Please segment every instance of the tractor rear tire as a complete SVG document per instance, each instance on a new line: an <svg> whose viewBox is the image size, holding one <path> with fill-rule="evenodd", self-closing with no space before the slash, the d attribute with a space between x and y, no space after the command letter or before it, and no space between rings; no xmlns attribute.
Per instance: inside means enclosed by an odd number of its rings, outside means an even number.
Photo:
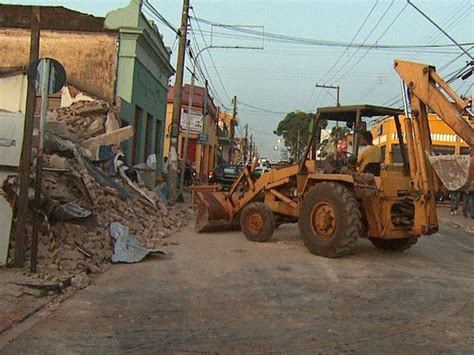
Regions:
<svg viewBox="0 0 474 355"><path fill-rule="evenodd" d="M321 182L308 190L304 197L298 223L300 234L306 246L311 253L321 256L334 258L343 256L349 254L361 231L362 225L359 205L352 191L339 183L331 182Z"/></svg>
<svg viewBox="0 0 474 355"><path fill-rule="evenodd" d="M412 246L417 243L418 239L419 238L413 237L398 239L392 239L372 238L368 238L375 247L382 250L392 252L402 252L408 249Z"/></svg>
<svg viewBox="0 0 474 355"><path fill-rule="evenodd" d="M272 210L262 202L253 202L246 206L242 211L240 221L241 229L248 240L255 242L264 242L270 239L276 227L275 217Z"/></svg>

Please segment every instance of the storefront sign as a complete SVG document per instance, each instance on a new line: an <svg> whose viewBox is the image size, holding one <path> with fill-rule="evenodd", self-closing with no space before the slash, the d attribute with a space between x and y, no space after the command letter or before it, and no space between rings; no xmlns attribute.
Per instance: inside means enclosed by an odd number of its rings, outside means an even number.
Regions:
<svg viewBox="0 0 474 355"><path fill-rule="evenodd" d="M208 134L204 133L199 133L201 134L198 134L197 140L198 144L200 144L204 145L208 144Z"/></svg>
<svg viewBox="0 0 474 355"><path fill-rule="evenodd" d="M186 131L188 122L189 119L189 131L194 132L201 132L203 127L202 122L202 115L200 111L193 111L189 114L187 109L182 109L181 112L181 129L182 131Z"/></svg>

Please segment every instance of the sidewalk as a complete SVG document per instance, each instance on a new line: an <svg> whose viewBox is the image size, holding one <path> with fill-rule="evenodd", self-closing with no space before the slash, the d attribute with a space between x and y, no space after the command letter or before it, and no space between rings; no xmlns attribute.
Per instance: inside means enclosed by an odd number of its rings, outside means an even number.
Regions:
<svg viewBox="0 0 474 355"><path fill-rule="evenodd" d="M16 324L21 322L32 314L36 312L47 304L58 295L55 293L20 285L21 284L30 284L35 283L33 279L23 275L22 269L14 269L0 268L0 305L1 309L0 316L0 334Z"/></svg>
<svg viewBox="0 0 474 355"><path fill-rule="evenodd" d="M462 212L462 205L458 210L458 215L450 215L450 206L448 202L443 204L439 204L437 208L439 222L444 223L456 229L464 230L465 232L474 234L474 219L469 218L464 218Z"/></svg>

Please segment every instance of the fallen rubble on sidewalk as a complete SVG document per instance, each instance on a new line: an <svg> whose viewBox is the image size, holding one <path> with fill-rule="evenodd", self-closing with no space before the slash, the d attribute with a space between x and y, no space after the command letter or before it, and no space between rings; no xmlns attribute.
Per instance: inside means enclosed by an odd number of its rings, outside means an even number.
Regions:
<svg viewBox="0 0 474 355"><path fill-rule="evenodd" d="M134 131L129 127L119 128L116 112L116 108L102 102L78 102L69 107L55 110L46 125L43 166L43 179L41 211L46 218L41 228L38 247L38 275L47 275L58 280L72 279L84 285L84 274L96 273L101 271L116 258L112 259L114 248L114 240L111 236L110 229L111 224L120 224L136 238L139 247L155 250L173 244L166 240L181 227L187 224L192 211L186 207L167 208L154 192L139 184L140 179L139 174L124 163L124 157L120 150L120 143L132 135ZM12 202L16 199L18 181L11 179L2 186ZM31 241L33 213L31 209L26 227L27 241ZM10 247L10 255L12 257L16 242L11 238ZM30 244L25 254L29 262Z"/></svg>

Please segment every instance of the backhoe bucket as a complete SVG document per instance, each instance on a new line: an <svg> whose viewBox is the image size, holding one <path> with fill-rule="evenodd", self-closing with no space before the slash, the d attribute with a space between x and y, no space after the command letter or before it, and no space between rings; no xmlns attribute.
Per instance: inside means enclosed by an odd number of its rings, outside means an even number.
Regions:
<svg viewBox="0 0 474 355"><path fill-rule="evenodd" d="M232 207L230 203L226 198L226 193L214 191L200 191L196 193L197 216L196 221L195 228L198 233L205 232L222 231L232 229Z"/></svg>

